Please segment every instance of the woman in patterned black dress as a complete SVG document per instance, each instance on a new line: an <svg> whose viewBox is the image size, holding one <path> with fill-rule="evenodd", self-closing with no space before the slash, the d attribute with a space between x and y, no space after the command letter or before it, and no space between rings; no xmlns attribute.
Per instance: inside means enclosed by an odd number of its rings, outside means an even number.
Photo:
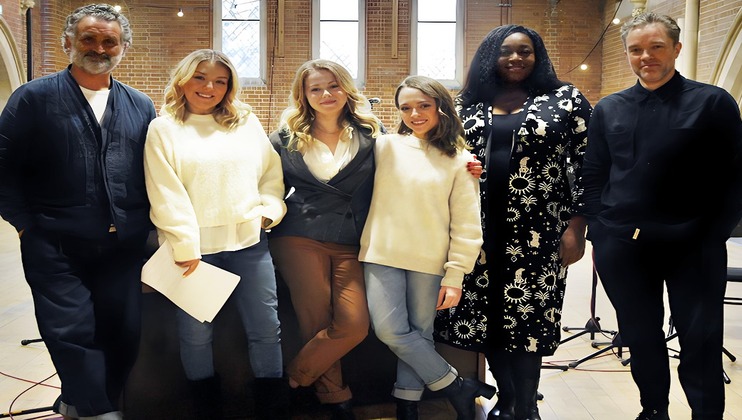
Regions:
<svg viewBox="0 0 742 420"><path fill-rule="evenodd" d="M521 26L507 25L495 29L486 36L472 60L466 84L458 96L459 113L464 124L468 143L483 164L486 171L481 189L482 221L485 241L474 271L464 279L462 302L455 308L439 312L436 324L436 340L461 348L484 353L499 389L498 401L487 419L541 419L535 403L542 357L554 354L560 340L560 325L567 266L579 260L584 252L585 220L572 212L582 192L569 180L578 176L587 140L587 125L592 109L586 98L574 86L558 80L541 38L535 31Z"/></svg>

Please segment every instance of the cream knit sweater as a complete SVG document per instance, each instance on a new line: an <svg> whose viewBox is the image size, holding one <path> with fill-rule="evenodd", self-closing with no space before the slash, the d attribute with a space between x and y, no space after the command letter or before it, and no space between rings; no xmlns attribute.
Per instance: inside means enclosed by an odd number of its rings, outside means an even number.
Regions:
<svg viewBox="0 0 742 420"><path fill-rule="evenodd" d="M409 135L392 134L379 137L375 144L376 169L372 202L361 240L360 260L407 270L444 276L440 285L461 288L464 274L472 270L483 242L481 229L478 181L467 171L466 162L472 160L470 152L461 152L452 159L433 147L427 147L425 141Z"/></svg>
<svg viewBox="0 0 742 420"><path fill-rule="evenodd" d="M249 247L259 242L262 216L273 220L271 227L279 223L287 209L283 201L284 187L280 158L270 143L257 117L251 112L243 123L231 131L218 124L211 115L189 115L182 125L169 116L161 116L152 121L149 127L144 154L146 187L151 206L150 216L160 235L172 244L175 261L199 259L201 255Z"/></svg>

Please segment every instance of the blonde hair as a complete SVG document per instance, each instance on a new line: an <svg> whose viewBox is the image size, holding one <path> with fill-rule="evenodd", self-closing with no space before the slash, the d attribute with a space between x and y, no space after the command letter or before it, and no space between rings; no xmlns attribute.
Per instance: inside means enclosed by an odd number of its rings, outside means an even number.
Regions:
<svg viewBox="0 0 742 420"><path fill-rule="evenodd" d="M289 150L301 150L308 146L312 140L310 134L312 124L315 118L315 111L310 105L305 95L305 82L308 75L312 72L326 70L332 73L341 89L347 94L347 101L344 111L340 117L338 123L341 127L347 123L370 129L372 137L377 137L380 132L380 125L378 120L371 112L369 103L366 97L358 91L349 72L340 64L324 59L316 59L305 62L298 68L294 79L289 97L289 106L283 113L281 118L280 127L289 131L292 135L288 145Z"/></svg>
<svg viewBox="0 0 742 420"><path fill-rule="evenodd" d="M428 142L433 146L448 156L453 157L458 151L470 149L466 144L464 137L464 129L456 110L450 92L437 80L424 76L408 76L397 88L395 94L395 107L399 110L399 93L405 87L419 90L424 94L434 99L439 117L439 122L428 134ZM399 134L411 135L414 131L401 120L397 128Z"/></svg>
<svg viewBox="0 0 742 420"><path fill-rule="evenodd" d="M199 64L203 62L217 63L223 65L230 73L229 80L227 84L227 91L222 100L212 111L212 115L217 123L228 129L232 129L241 123L244 118L248 116L251 111L250 106L239 101L236 96L240 89L237 71L227 56L221 52L209 49L201 49L192 52L182 59L173 70L170 80L164 92L164 104L161 111L171 116L177 121L183 123L187 114L186 101L183 87L193 76Z"/></svg>

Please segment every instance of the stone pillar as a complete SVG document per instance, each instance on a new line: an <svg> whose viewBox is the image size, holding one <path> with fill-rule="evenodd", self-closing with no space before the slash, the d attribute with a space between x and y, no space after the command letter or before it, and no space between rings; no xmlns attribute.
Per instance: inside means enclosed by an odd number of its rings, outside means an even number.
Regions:
<svg viewBox="0 0 742 420"><path fill-rule="evenodd" d="M686 3L684 25L683 31L681 32L682 36L683 47L681 53L683 57L682 62L683 66L680 70L681 74L690 79L695 79L696 75L698 54L699 16L700 0L687 0Z"/></svg>

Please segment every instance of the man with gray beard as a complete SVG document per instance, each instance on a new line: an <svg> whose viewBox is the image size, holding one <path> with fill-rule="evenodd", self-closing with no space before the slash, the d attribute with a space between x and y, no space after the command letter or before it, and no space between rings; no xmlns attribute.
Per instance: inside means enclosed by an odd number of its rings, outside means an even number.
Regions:
<svg viewBox="0 0 742 420"><path fill-rule="evenodd" d="M0 215L14 226L19 233L24 271L33 296L38 327L60 377L62 389L54 408L67 419L122 419L118 399L137 354L140 331L140 276L146 238L150 229L148 201L144 185L143 148L149 122L157 116L152 101L144 94L113 79L111 74L131 44L131 31L128 20L110 5L94 4L79 8L68 16L61 43L72 63L64 70L26 83L13 93L0 117Z"/></svg>

